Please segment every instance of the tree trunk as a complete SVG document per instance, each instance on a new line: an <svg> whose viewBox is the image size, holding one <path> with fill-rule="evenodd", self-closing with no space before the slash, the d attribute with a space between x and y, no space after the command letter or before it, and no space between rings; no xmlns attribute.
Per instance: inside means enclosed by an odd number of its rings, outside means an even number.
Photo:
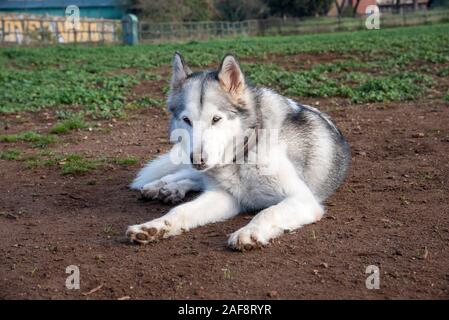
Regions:
<svg viewBox="0 0 449 320"><path fill-rule="evenodd" d="M336 6L337 10L338 18L341 18L342 13L344 6L346 2L346 0L343 0L340 5L339 2L339 0L334 0L334 2Z"/></svg>
<svg viewBox="0 0 449 320"><path fill-rule="evenodd" d="M356 17L358 8L361 1L362 0L356 0L354 5L353 6L353 17Z"/></svg>
<svg viewBox="0 0 449 320"><path fill-rule="evenodd" d="M400 0L396 0L396 13L399 14L400 12L400 7L401 1Z"/></svg>

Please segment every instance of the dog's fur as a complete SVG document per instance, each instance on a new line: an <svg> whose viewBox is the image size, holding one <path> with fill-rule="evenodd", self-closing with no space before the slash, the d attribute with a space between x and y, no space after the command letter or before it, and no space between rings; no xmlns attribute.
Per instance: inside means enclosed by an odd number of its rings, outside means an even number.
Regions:
<svg viewBox="0 0 449 320"><path fill-rule="evenodd" d="M171 114L170 133L183 128L192 136L195 130L200 133L201 139L189 141L190 150L185 150L181 142L174 145L174 150L190 153L194 164L174 164L168 153L151 162L139 172L131 187L140 190L144 197L169 202L180 202L188 191L205 191L194 200L177 206L161 217L146 223L128 227L127 236L134 242L145 243L176 235L195 227L228 219L243 211L260 211L249 224L230 235L228 245L233 249L246 250L265 245L283 233L320 220L324 212L321 202L331 195L343 181L350 161L348 144L341 133L327 115L312 107L301 105L266 88L258 88L248 85L236 59L230 55L225 56L218 70L193 73L184 62L180 54L176 53L173 60L173 74L168 101L168 108ZM258 163L235 163L221 164L218 160L223 158L223 151L233 143L233 137L243 137L247 128L265 129L278 132L278 141L258 154ZM262 164L275 164L270 174L264 174ZM212 119L219 119L215 124Z"/></svg>

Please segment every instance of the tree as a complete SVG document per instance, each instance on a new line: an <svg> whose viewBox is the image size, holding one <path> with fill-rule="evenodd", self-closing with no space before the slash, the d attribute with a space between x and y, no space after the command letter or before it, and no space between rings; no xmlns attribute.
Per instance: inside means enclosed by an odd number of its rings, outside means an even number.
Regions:
<svg viewBox="0 0 449 320"><path fill-rule="evenodd" d="M449 8L449 0L430 0L428 3L428 7L431 8L435 8L442 7Z"/></svg>
<svg viewBox="0 0 449 320"><path fill-rule="evenodd" d="M353 3L353 16L354 18L357 14L357 12L360 2L362 1L358 0L355 0L355 3Z"/></svg>
<svg viewBox="0 0 449 320"><path fill-rule="evenodd" d="M131 12L136 13L140 18L154 22L171 22L194 21L199 21L210 20L212 13L212 0L133 0L133 4L131 7Z"/></svg>
<svg viewBox="0 0 449 320"><path fill-rule="evenodd" d="M400 13L401 9L400 10L401 6L401 0L396 0L396 4L395 5L396 9L396 13Z"/></svg>
<svg viewBox="0 0 449 320"><path fill-rule="evenodd" d="M335 5L337 10L337 14L339 18L342 16L344 5L345 7L346 0L338 1L340 0L334 0Z"/></svg>
<svg viewBox="0 0 449 320"><path fill-rule="evenodd" d="M217 19L221 20L232 21L239 21L249 19L253 19L266 18L268 14L268 8L262 0L248 0L244 1L240 0L216 0L215 6L217 13Z"/></svg>
<svg viewBox="0 0 449 320"><path fill-rule="evenodd" d="M326 14L330 7L332 0L267 0L267 4L269 7L272 14L277 15L284 17L290 16L295 17L310 16L314 16L320 14Z"/></svg>

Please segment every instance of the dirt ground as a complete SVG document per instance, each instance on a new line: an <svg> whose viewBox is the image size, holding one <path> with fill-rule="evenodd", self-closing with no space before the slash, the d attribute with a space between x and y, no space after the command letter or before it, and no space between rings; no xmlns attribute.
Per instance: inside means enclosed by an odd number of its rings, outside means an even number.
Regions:
<svg viewBox="0 0 449 320"><path fill-rule="evenodd" d="M126 167L110 166L79 176L64 176L55 168L26 169L23 161L0 161L0 299L300 299L343 298L394 299L401 298L449 298L449 186L449 107L442 102L430 99L418 102L354 105L335 100L301 99L305 103L314 104L331 115L349 140L352 154L352 165L346 181L326 203L327 214L321 221L281 237L268 247L255 251L242 253L229 250L226 246L227 235L249 222L251 215L245 214L226 222L205 226L179 236L144 246L130 244L123 235L127 225L144 222L160 216L169 209L169 205L141 200L136 192L126 187L143 163L169 148L166 135L168 117L162 110L151 108L135 111L127 118L103 124L111 130L81 131L65 135L64 142L52 148L57 152L82 152L92 155L135 155L142 163ZM0 129L0 133L36 128L45 130L54 119L45 113L9 115ZM66 290L66 268L69 264L79 266L81 282L80 290ZM380 290L370 290L365 287L366 269L370 264L380 267ZM31 149L22 143L0 144L0 150L12 147L27 152Z"/></svg>

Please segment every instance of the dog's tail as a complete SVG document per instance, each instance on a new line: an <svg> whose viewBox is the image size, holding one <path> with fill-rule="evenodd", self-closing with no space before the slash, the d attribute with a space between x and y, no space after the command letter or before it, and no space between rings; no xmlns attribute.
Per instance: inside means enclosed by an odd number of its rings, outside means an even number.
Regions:
<svg viewBox="0 0 449 320"><path fill-rule="evenodd" d="M137 176L131 184L129 188L139 190L145 185L149 183L181 169L186 164L175 164L170 158L170 153L167 153L147 163L145 167L140 170Z"/></svg>

